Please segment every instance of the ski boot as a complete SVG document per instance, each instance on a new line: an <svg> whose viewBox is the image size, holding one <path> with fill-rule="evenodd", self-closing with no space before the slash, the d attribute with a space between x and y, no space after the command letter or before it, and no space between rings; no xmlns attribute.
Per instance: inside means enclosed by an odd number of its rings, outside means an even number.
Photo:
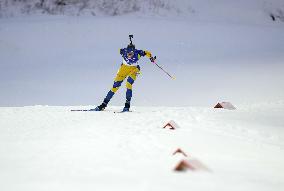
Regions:
<svg viewBox="0 0 284 191"><path fill-rule="evenodd" d="M130 104L130 102L128 101L126 101L125 106L126 107L124 107L122 112L129 112Z"/></svg>
<svg viewBox="0 0 284 191"><path fill-rule="evenodd" d="M94 109L89 110L91 111L103 111L106 107L107 105L104 101L102 104L98 106Z"/></svg>

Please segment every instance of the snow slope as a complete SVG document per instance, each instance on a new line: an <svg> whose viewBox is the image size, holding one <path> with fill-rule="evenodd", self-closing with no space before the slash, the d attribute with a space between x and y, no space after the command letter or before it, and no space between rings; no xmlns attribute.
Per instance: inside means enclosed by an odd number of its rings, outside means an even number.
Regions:
<svg viewBox="0 0 284 191"><path fill-rule="evenodd" d="M142 74L134 84L134 95L133 104L143 106L188 106L197 105L208 106L220 101L230 101L237 104L284 100L284 62L284 24L279 21L273 22L268 14L281 12L283 5L283 0L254 0L246 1L208 0L200 1L194 0L188 1L184 0L172 1L164 0L132 1L127 4L123 1L68 1L68 5L56 14L63 14L77 9L81 3L86 4L88 9L99 8L103 12L107 8L110 12L117 9L124 10L131 5L142 6L137 11L115 17L105 16L110 14L99 14L95 17L85 13L80 17L52 16L31 11L27 16L19 15L14 18L0 18L0 106L51 105L95 105L99 104L113 83L113 79L121 62L121 57L118 53L118 49L124 47L128 44L128 34L134 34L134 42L138 48L150 50L158 58L157 62L178 79L173 82L146 59L140 60ZM32 8L37 1L1 1L2 12L9 11L16 14L28 7ZM115 105L123 105L126 90L120 90L110 104ZM44 1L46 6L52 6L55 1Z"/></svg>
<svg viewBox="0 0 284 191"><path fill-rule="evenodd" d="M56 16L46 15L26 5L32 1L0 1L0 17L18 16L16 18L0 18L0 191L85 190L164 190L203 190L282 191L284 187L284 122L283 118L284 106L284 53L284 24L278 20L274 23L269 16L270 13L281 13L283 1L279 0L267 1L263 0L237 1L214 0L168 1L164 0L130 1L134 3L144 3L138 12L125 13L125 6L116 13L123 16L109 17L118 6L122 6L124 1L107 1L119 3L104 9L99 10L105 14L87 14L94 9L78 10L78 5L55 10ZM134 42L138 48L151 50L158 58L157 62L178 79L171 80L145 58L140 61L142 73L134 84L134 95L132 103L132 113L118 114L112 113L119 110L125 99L125 90L123 86L111 102L106 112L70 112L70 109L91 108L100 103L111 86L116 72L121 62L118 50L128 45L128 34L134 34ZM189 155L189 159L197 159L210 170L191 171L180 173L174 172L172 168L184 157L171 155L177 148L181 148ZM231 101L238 109L233 111L212 109L213 105L220 101ZM169 120L173 120L181 127L174 131L162 128ZM41 105L85 105L81 106L39 106ZM69 17L60 15L75 15L82 17ZM2 107L4 106L26 106L24 107ZM162 4L166 2L175 4Z"/></svg>
<svg viewBox="0 0 284 191"><path fill-rule="evenodd" d="M171 80L155 66L151 65L147 59L143 58L140 63L142 71L134 85L134 95L133 104L143 106L178 106L201 105L206 106L214 104L219 101L230 101L237 104L244 103L284 100L284 79L283 75L284 45L284 25L280 23L272 23L268 21L261 24L248 24L221 22L205 22L183 19L174 19L135 17L52 17L46 16L44 17L35 17L4 19L0 20L0 99L0 106L49 105L87 105L100 103L113 83L113 79L121 62L121 57L118 52L119 48L125 47L128 43L128 34L134 34L134 42L138 48L149 50L158 57L157 62L178 79L174 81ZM111 105L120 105L124 103L125 92L124 85L112 101ZM131 27L127 27L126 23L130 23Z"/></svg>
<svg viewBox="0 0 284 191"><path fill-rule="evenodd" d="M248 21L251 22L261 22L264 20L271 20L270 14L273 14L277 21L284 21L284 2L281 0L252 0L248 1L244 0L233 1L227 0L205 0L201 1L197 0L177 0L173 1L169 0L36 0L22 1L0 0L0 17L11 17L27 15L33 15L37 14L42 15L67 15L80 16L84 15L101 16L136 15L146 15L168 17L185 17L210 21L215 20L242 22Z"/></svg>
<svg viewBox="0 0 284 191"><path fill-rule="evenodd" d="M283 102L250 105L239 105L237 110L214 109L203 107L134 107L132 113L116 114L112 112L121 109L120 107L110 107L104 112L70 112L70 109L83 108L90 108L85 106L61 107L41 106L5 108L0 108L0 190L11 191L19 190L23 191L64 190L72 191L79 190L146 190L198 190L220 190L265 191L269 190L280 191L284 188L283 172L284 168L284 122L283 118L284 106ZM198 171L176 172L172 170L180 160L186 158L179 155L171 155L177 148L181 148L188 154L190 159L196 159L208 167L209 171L202 170ZM174 120L180 127L176 130L170 130L161 128L170 120Z"/></svg>

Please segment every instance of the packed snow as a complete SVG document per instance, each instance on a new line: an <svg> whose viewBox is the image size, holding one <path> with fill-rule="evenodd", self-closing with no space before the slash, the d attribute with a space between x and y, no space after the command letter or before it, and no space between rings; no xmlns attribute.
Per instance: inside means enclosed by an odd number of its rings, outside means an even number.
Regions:
<svg viewBox="0 0 284 191"><path fill-rule="evenodd" d="M68 1L66 6L55 6L55 0L37 1L16 1L0 0L0 185L0 191L43 191L112 190L125 191L141 190L146 191L169 190L267 191L282 191L284 187L284 76L284 43L283 0L263 0L239 1L217 0L192 1L180 0L176 1L160 0L132 1L92 1ZM134 84L131 113L114 113L122 109L125 99L125 85L117 92L106 111L100 112L71 112L72 109L90 109L101 103L112 83L122 60L118 50L128 45L128 34L134 34L133 41L137 48L151 51L157 58L157 63L177 79L173 80L145 58L140 61L142 72ZM236 109L230 110L212 108L219 102L231 102ZM182 173L174 170L182 159L192 166ZM177 149L181 149L188 157L179 153L172 155ZM165 127L169 122L174 126L174 130Z"/></svg>
<svg viewBox="0 0 284 191"><path fill-rule="evenodd" d="M91 106L56 107L48 106L10 107L0 109L0 125L1 129L0 138L0 189L8 191L17 190L25 191L58 190L148 190L225 190L255 190L264 191L268 190L281 191L284 187L283 173L284 169L284 122L283 117L284 103L278 102L259 105L241 105L235 110L216 109L203 107L133 107L131 113L112 113L122 108L112 106L103 112L70 112L71 109L84 108L90 108ZM197 160L209 169L207 170L202 169L194 171L176 172L174 169L181 159L190 160ZM173 130L162 127L167 123L172 120L180 127ZM172 155L180 147L189 157L178 154Z"/></svg>

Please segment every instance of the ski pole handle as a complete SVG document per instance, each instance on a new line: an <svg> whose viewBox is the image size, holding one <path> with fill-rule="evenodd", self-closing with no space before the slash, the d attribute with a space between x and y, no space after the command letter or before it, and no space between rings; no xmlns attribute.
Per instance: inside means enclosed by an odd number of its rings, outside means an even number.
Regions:
<svg viewBox="0 0 284 191"><path fill-rule="evenodd" d="M150 60L153 64L155 62L156 56L154 57L150 57Z"/></svg>

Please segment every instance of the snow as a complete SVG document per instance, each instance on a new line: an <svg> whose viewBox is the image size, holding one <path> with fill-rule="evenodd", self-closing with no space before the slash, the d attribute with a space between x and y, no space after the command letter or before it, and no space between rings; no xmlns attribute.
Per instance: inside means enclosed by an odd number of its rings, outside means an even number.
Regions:
<svg viewBox="0 0 284 191"><path fill-rule="evenodd" d="M0 168L1 190L38 190L156 190L254 190L283 190L284 186L283 176L284 164L284 136L283 121L284 104L277 102L264 105L240 105L237 110L229 110L200 107L133 107L133 112L120 114L112 112L122 108L111 106L104 112L70 112L70 109L83 108L89 108L92 106L74 106L70 107L54 106L9 107L0 109ZM181 159L201 161L210 171L202 170L198 171L174 172L174 168ZM164 129L163 126L170 120L174 120L181 127L175 130ZM190 156L187 159L181 155L171 155L179 147Z"/></svg>
<svg viewBox="0 0 284 191"><path fill-rule="evenodd" d="M138 48L149 50L157 57L157 63L172 75L176 77L176 80L172 80L159 69L145 58L141 59L140 64L142 73L134 84L134 94L133 105L148 106L207 106L222 101L229 101L233 104L255 103L279 100L284 100L283 54L284 50L284 36L283 29L284 25L280 23L244 24L217 22L201 22L182 19L144 18L136 17L56 17L36 17L4 19L0 20L0 55L1 59L0 70L0 85L1 89L0 100L0 106L20 106L40 104L47 105L95 105L100 103L113 83L113 79L122 61L118 50L128 44L128 34L134 34L134 42ZM112 101L111 105L121 105L125 95L125 91L122 87ZM125 27L125 23L131 23L131 27Z"/></svg>
<svg viewBox="0 0 284 191"><path fill-rule="evenodd" d="M6 191L85 190L156 190L203 190L282 191L284 187L284 122L283 118L284 108L284 53L284 25L279 18L274 23L268 14L282 13L283 1L279 0L267 1L263 0L239 1L218 0L190 1L183 0L173 1L161 0L131 1L131 6L141 6L139 10L129 10L122 0L112 6L112 1L108 1L108 6L99 10L103 14L98 14L97 7L86 7L79 12L80 2L74 0L75 5L56 9L53 16L27 5L38 1L13 1L14 5L0 1L0 28L0 190ZM125 98L125 87L122 86L104 112L71 112L70 109L90 109L100 104L112 84L121 60L118 49L127 46L129 33L134 35L134 43L137 48L149 50L157 57L157 63L177 79L172 80L144 57L140 63L142 73L135 82L130 113L113 113L122 109ZM196 171L175 172L174 168L182 160L207 167ZM237 110L214 109L215 104L225 101L231 102ZM174 130L163 128L169 122L173 122L179 127ZM189 156L172 155L179 148ZM105 1L93 1L89 6L103 5ZM116 12L119 16L111 17L118 5L121 9ZM92 16L92 11L96 11L96 17ZM70 15L82 15L77 17L70 17ZM92 2L85 0L81 3Z"/></svg>

